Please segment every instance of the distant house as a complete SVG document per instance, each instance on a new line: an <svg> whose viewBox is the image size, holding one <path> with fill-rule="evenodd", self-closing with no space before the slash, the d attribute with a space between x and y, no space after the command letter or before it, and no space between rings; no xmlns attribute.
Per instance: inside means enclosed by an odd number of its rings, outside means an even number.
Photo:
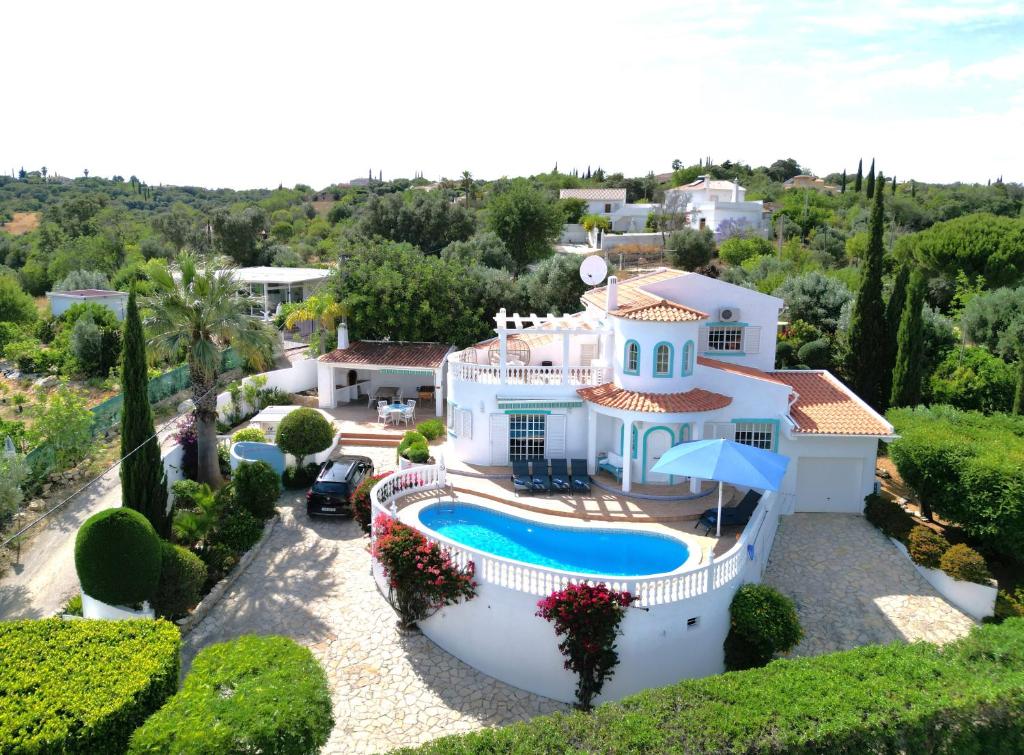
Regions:
<svg viewBox="0 0 1024 755"><path fill-rule="evenodd" d="M118 320L124 320L126 305L129 294L124 292L98 289L81 289L79 290L46 292L46 296L49 302L52 315L56 317L62 314L75 304L86 302L92 302L108 308L114 313Z"/></svg>
<svg viewBox="0 0 1024 755"><path fill-rule="evenodd" d="M262 306L255 307L250 313L268 321L276 312L278 306L287 303L303 302L329 277L330 270L317 268L299 268L267 267L239 267L232 271L236 279L250 295L262 301Z"/></svg>
<svg viewBox="0 0 1024 755"><path fill-rule="evenodd" d="M631 204L626 202L626 188L587 188L585 189L561 189L559 199L571 198L584 200L587 204L586 214L600 215L609 219L613 231L621 232L640 231L644 230L648 216L656 207L652 204Z"/></svg>
<svg viewBox="0 0 1024 755"><path fill-rule="evenodd" d="M678 211L685 212L690 226L697 228L709 228L716 233L724 223L744 224L758 230L764 230L764 209L762 201L745 201L746 189L736 181L718 180L703 174L694 181L665 191L665 209L674 208Z"/></svg>
<svg viewBox="0 0 1024 755"><path fill-rule="evenodd" d="M839 192L840 188L834 185L828 184L822 179L811 175L801 174L790 178L783 182L783 188L787 190L799 188L804 189L811 189L828 194L834 194Z"/></svg>

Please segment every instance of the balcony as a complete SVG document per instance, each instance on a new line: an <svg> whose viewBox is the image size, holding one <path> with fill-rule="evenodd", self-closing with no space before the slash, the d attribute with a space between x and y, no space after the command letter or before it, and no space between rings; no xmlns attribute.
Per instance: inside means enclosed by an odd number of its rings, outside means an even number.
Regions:
<svg viewBox="0 0 1024 755"><path fill-rule="evenodd" d="M499 385L560 385L578 387L595 386L608 382L610 371L606 366L564 366L559 365L543 366L507 364L503 380L501 365L479 364L462 361L463 356L462 351L449 356L449 372L457 381Z"/></svg>

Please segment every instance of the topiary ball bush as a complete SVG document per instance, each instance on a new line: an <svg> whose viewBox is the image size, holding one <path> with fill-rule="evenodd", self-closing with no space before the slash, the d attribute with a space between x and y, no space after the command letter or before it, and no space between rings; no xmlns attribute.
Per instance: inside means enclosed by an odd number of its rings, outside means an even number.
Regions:
<svg viewBox="0 0 1024 755"><path fill-rule="evenodd" d="M84 593L95 599L111 605L131 605L152 599L157 589L162 563L161 540L145 516L134 510L122 507L104 510L90 517L78 530L75 545L75 560L76 570Z"/></svg>
<svg viewBox="0 0 1024 755"><path fill-rule="evenodd" d="M806 343L801 346L797 353L797 358L801 364L805 365L811 369L824 369L831 366L831 346L826 339L818 339Z"/></svg>
<svg viewBox="0 0 1024 755"><path fill-rule="evenodd" d="M730 607L731 623L730 630L725 641L725 665L728 670L740 670L766 665L776 653L790 651L803 636L794 602L771 587L761 584L747 584L740 587L734 596Z"/></svg>
<svg viewBox="0 0 1024 755"><path fill-rule="evenodd" d="M445 430L443 421L438 418L433 418L420 423L416 427L416 431L426 438L427 441L432 441L444 435Z"/></svg>
<svg viewBox="0 0 1024 755"><path fill-rule="evenodd" d="M240 463L232 477L236 498L256 519L265 520L274 515L276 503L281 493L281 479L268 463L261 461Z"/></svg>
<svg viewBox="0 0 1024 755"><path fill-rule="evenodd" d="M940 567L940 559L950 547L948 540L943 536L927 527L917 525L910 532L907 546L911 557L915 563L930 568L936 569Z"/></svg>
<svg viewBox="0 0 1024 755"><path fill-rule="evenodd" d="M330 447L334 437L334 426L316 410L308 407L303 407L293 411L285 416L280 423L275 438L276 445L283 451L295 456L300 466L306 456L320 452Z"/></svg>
<svg viewBox="0 0 1024 755"><path fill-rule="evenodd" d="M233 443L242 442L257 442L266 443L267 439L264 431L257 427L248 427L237 431L233 434L231 439Z"/></svg>
<svg viewBox="0 0 1024 755"><path fill-rule="evenodd" d="M183 547L164 541L161 545L162 557L162 566L156 594L154 598L154 607L158 616L173 620L185 616L191 608L199 602L208 573L205 563L195 554Z"/></svg>
<svg viewBox="0 0 1024 755"><path fill-rule="evenodd" d="M988 585L991 576L984 558L975 550L964 544L958 544L950 547L942 556L940 560L940 567L943 571L954 579Z"/></svg>
<svg viewBox="0 0 1024 755"><path fill-rule="evenodd" d="M228 642L208 646L198 653L180 690L132 735L129 753L189 753L193 755L219 755L223 753L272 753L283 754L316 753L326 743L334 724L330 694L325 673L309 650L286 637L246 635Z"/></svg>
<svg viewBox="0 0 1024 755"><path fill-rule="evenodd" d="M418 442L412 444L404 450L404 457L413 463L422 464L428 461L430 454L429 448L425 442Z"/></svg>

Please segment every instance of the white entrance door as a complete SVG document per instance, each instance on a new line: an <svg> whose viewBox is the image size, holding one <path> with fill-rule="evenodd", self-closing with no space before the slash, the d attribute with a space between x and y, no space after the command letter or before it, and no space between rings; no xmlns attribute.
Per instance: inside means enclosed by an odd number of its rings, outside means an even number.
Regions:
<svg viewBox="0 0 1024 755"><path fill-rule="evenodd" d="M502 414L492 414L489 419L490 464L496 466L504 466L509 464L509 445L508 441L509 431L509 424L508 415Z"/></svg>
<svg viewBox="0 0 1024 755"><path fill-rule="evenodd" d="M673 481L669 475L650 471L651 469L666 451L673 446L674 440L672 431L665 427L654 427L644 431L643 442L643 482L667 484Z"/></svg>
<svg viewBox="0 0 1024 755"><path fill-rule="evenodd" d="M857 458L801 457L798 460L795 512L859 513L863 510L865 492L862 487L863 459Z"/></svg>

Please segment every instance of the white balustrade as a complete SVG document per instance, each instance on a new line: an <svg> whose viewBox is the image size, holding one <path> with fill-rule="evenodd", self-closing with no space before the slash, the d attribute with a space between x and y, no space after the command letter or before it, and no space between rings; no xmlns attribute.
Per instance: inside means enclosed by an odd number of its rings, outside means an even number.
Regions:
<svg viewBox="0 0 1024 755"><path fill-rule="evenodd" d="M437 542L449 552L454 563L461 567L475 563L475 580L533 595L546 596L573 583L605 583L610 589L629 592L637 597L639 607L650 607L690 599L727 586L742 575L748 554L747 545L753 542L757 559L770 547L777 527L779 502L775 494L769 493L763 497L749 523L734 546L722 556L709 561L694 569L675 574L631 579L624 578L596 580L593 575L549 569L519 563L423 533L429 539ZM442 488L447 485L444 467L425 465L397 472L379 482L370 492L374 518L381 513L397 517L397 499L414 492Z"/></svg>
<svg viewBox="0 0 1024 755"><path fill-rule="evenodd" d="M594 386L607 382L608 368L585 366L569 366L563 379L563 371L561 366L506 365L506 384L517 385L549 385ZM499 365L479 364L461 361L461 353L455 353L449 359L449 369L457 381L494 384L502 383Z"/></svg>

